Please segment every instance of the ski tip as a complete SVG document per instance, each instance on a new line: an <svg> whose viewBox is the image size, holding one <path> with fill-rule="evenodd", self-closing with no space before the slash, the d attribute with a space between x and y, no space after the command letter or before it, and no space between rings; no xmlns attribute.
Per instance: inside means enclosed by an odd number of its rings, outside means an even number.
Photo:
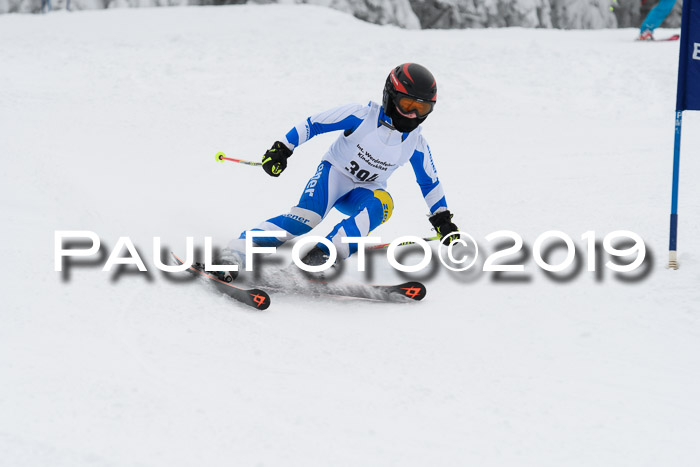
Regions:
<svg viewBox="0 0 700 467"><path fill-rule="evenodd" d="M270 298L268 294L264 291L260 289L250 289L246 291L250 297L250 301L249 305L260 311L265 310L270 306Z"/></svg>
<svg viewBox="0 0 700 467"><path fill-rule="evenodd" d="M676 41L680 39L680 35L676 34L669 37L648 40L638 39L640 38L635 39L636 42L657 43L661 42Z"/></svg>
<svg viewBox="0 0 700 467"><path fill-rule="evenodd" d="M674 41L676 41L680 39L680 35L672 35L672 36L664 38L656 39L655 42Z"/></svg>
<svg viewBox="0 0 700 467"><path fill-rule="evenodd" d="M216 289L236 300L257 310L265 310L269 307L271 302L270 297L266 292L258 288L246 289L238 285L223 281L205 271L200 270L190 266L187 271L213 284ZM179 266L185 263L173 252L170 253Z"/></svg>
<svg viewBox="0 0 700 467"><path fill-rule="evenodd" d="M399 293L405 297L415 301L420 301L425 297L427 292L426 288L421 282L411 281L398 285L395 289L397 293Z"/></svg>

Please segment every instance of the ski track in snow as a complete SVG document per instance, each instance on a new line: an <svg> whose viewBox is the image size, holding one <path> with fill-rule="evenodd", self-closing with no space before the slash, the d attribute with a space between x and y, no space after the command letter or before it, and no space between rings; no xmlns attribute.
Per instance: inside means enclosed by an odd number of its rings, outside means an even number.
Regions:
<svg viewBox="0 0 700 467"><path fill-rule="evenodd" d="M666 271L678 43L637 44L634 30L569 31L512 29L447 31L408 31L368 24L320 7L278 5L91 11L66 14L0 16L0 152L4 158L0 188L4 232L1 252L11 267L1 271L4 293L0 342L0 463L13 466L366 465L697 466L700 405L700 254L700 159L700 115L684 114L679 237L681 270ZM200 247L206 234L220 246L241 231L293 205L334 135L321 135L298 149L282 177L273 180L257 168L213 161L215 152L256 161L268 146L309 114L345 103L378 100L389 69L407 60L425 64L437 76L440 100L424 127L456 223L488 248L485 235L504 228L520 233L530 247L538 235L552 229L568 233L585 253L580 234L627 229L643 236L653 262L645 280L625 284L606 269L600 282L584 270L569 283L555 283L526 260L527 283L496 283L488 273L455 276L441 269L427 282L427 299L411 306L273 294L271 309L259 314L194 283L183 285L154 269L152 238L159 235L167 248L181 252L189 234ZM69 281L53 270L55 230L93 230L100 236L108 254L121 235L131 237L151 273L117 275L100 271L102 263L72 269ZM398 171L388 184L396 205L392 219L373 233L388 241L401 235L429 235L426 209L409 167ZM377 254L372 282L394 283L402 279ZM315 232L325 234L340 217L333 213ZM349 261L349 279L361 278Z"/></svg>

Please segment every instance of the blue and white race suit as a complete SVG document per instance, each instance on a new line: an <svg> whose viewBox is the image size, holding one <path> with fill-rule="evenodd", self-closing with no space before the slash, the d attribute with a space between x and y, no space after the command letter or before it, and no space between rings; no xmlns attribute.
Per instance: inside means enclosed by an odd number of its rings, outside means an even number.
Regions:
<svg viewBox="0 0 700 467"><path fill-rule="evenodd" d="M342 237L363 237L390 218L393 210L393 199L386 190L387 180L397 168L410 161L418 184L431 214L447 209L443 187L439 181L429 148L420 127L409 133L402 133L386 126L382 122L392 123L379 104L371 102L365 106L353 104L332 109L310 117L290 130L283 141L292 150L317 135L338 130L344 131L327 151L315 173L307 183L298 203L286 213L266 220L252 230L287 232L285 237L256 238L254 244L260 246L278 246L294 237L308 233L334 208L349 217L338 223L326 237L336 246L339 258L345 259L357 251L357 244L342 243ZM244 258L246 231L239 238L230 242L228 248ZM329 253L324 244L318 244L322 249Z"/></svg>

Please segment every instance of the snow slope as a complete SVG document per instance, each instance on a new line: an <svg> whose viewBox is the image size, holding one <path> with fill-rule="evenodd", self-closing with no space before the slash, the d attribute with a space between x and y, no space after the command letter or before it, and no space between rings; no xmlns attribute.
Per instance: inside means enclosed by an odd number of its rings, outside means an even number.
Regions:
<svg viewBox="0 0 700 467"><path fill-rule="evenodd" d="M688 111L685 116L680 206L680 270L665 270L678 43L634 43L635 30L571 31L523 30L410 31L371 25L323 8L276 5L128 10L0 17L0 153L3 157L0 199L2 210L3 301L0 332L0 460L7 466L372 465L697 466L700 425L700 186L692 182L700 176L700 116ZM348 102L379 100L387 71L405 60L425 64L437 75L439 104L424 126L456 223L489 250L485 235L504 228L518 232L530 247L539 234L552 229L569 233L584 252L583 232L595 230L598 238L621 228L641 234L649 250L650 270L642 280L622 281L606 269L600 279L584 270L568 282L553 282L526 258L527 282L494 281L492 273L450 275L442 268L418 276L428 284L427 300L415 306L317 299L277 294L269 311L259 314L192 284L182 284L154 269L152 238L158 235L169 248L182 252L188 234L200 245L207 234L218 244L293 204L334 135L323 135L297 149L284 176L273 180L256 168L214 162L214 152L254 159L306 115ZM131 237L151 272L116 274L99 271L104 261L71 269L68 279L54 271L54 231L87 229L100 235L106 256L121 235ZM398 171L388 185L396 204L393 219L375 232L383 238L430 234L424 204L409 167ZM401 279L378 256L372 281L391 282ZM317 231L323 235L340 217L333 214Z"/></svg>

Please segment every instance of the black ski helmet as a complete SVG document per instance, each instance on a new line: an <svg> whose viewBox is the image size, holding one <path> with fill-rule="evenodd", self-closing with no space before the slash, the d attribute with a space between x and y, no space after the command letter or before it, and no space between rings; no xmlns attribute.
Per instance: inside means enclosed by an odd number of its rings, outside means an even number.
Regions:
<svg viewBox="0 0 700 467"><path fill-rule="evenodd" d="M431 72L421 65L414 63L405 63L394 68L386 79L383 96L383 106L385 114L391 118L394 128L402 132L409 132L413 130L426 119L428 114L432 111L436 101L437 90L436 81ZM408 97L422 103L429 104L426 111L414 118L405 117L398 112L397 106L401 97Z"/></svg>

